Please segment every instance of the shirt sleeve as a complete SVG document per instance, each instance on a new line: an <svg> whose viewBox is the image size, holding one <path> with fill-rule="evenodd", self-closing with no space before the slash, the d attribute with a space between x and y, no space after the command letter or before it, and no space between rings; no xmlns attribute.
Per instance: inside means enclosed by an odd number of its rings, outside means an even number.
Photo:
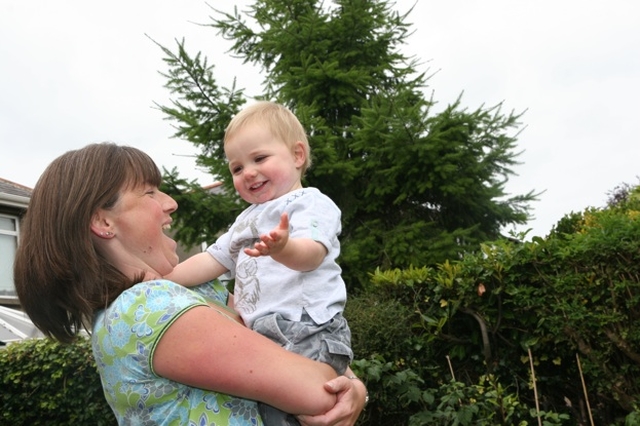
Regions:
<svg viewBox="0 0 640 426"><path fill-rule="evenodd" d="M129 359L130 367L135 370L134 366L137 362L140 368L147 369L153 372L152 361L156 346L167 329L183 314L192 308L199 306L207 306L207 299L197 292L167 280L156 280L137 284L121 294L108 309L103 319L106 323L104 330L108 337L109 345L115 355L125 359Z"/></svg>
<svg viewBox="0 0 640 426"><path fill-rule="evenodd" d="M339 209L330 198L320 193L311 193L306 196L300 197L288 203L284 210L289 214L290 228L290 238L310 238L321 243L328 249L335 244L341 231L341 213Z"/></svg>

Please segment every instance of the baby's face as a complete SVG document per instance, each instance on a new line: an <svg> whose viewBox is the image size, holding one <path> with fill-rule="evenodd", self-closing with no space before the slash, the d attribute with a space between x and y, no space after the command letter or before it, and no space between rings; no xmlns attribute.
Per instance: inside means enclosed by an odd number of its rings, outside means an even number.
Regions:
<svg viewBox="0 0 640 426"><path fill-rule="evenodd" d="M290 149L285 142L274 137L266 127L257 123L252 123L236 131L225 143L225 151L233 178L234 186L242 198L249 203L258 204L275 199L293 190L301 188L301 168L304 163L304 153L302 149Z"/></svg>

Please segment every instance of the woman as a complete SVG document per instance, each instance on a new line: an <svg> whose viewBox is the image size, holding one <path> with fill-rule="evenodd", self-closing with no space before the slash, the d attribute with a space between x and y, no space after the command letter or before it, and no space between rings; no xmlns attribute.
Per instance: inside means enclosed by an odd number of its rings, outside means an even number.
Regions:
<svg viewBox="0 0 640 426"><path fill-rule="evenodd" d="M228 296L224 288L211 283L199 286L195 291L159 278L170 273L178 262L175 242L165 234L177 205L172 198L158 190L162 175L149 156L134 148L103 143L68 152L53 161L36 184L23 222L20 242L16 255L14 278L21 304L34 323L47 335L63 342L71 342L82 327L92 330L92 345L106 397L120 424L260 424L255 399L298 415L302 423L308 425L353 425L364 406L367 391L362 383L343 376L337 378L330 367L284 350L274 343L240 325L224 305Z"/></svg>

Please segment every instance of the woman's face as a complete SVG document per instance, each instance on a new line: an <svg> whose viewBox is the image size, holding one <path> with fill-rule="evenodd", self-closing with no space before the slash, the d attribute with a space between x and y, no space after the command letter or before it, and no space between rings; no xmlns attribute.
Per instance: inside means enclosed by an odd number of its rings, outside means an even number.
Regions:
<svg viewBox="0 0 640 426"><path fill-rule="evenodd" d="M143 270L153 277L159 277L170 273L178 262L178 257L176 253L177 243L165 234L172 221L170 216L177 208L177 203L168 195L160 191L156 186L142 185L137 187L123 190L119 199L113 208L107 212L113 236L110 242L114 243L109 249L116 259L117 267L127 275L131 273L135 274Z"/></svg>

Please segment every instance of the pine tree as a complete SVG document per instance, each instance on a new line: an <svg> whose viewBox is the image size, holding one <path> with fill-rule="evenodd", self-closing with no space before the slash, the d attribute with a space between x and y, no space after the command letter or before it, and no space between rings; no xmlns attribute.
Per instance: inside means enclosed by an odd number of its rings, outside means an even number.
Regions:
<svg viewBox="0 0 640 426"><path fill-rule="evenodd" d="M502 114L501 105L469 111L461 106L460 98L441 112L434 112L435 101L426 92L428 78L416 60L402 55L400 49L410 35L409 12L402 15L393 10L390 2L371 0L335 0L330 5L314 0L257 0L246 12L218 12L210 25L224 38L232 42L231 54L262 68L264 77L264 98L285 104L297 115L309 133L314 165L305 178L305 184L319 188L336 202L343 212L342 254L340 260L346 281L352 287L363 283L375 268L406 267L410 265L432 265L477 249L482 242L499 238L503 225L527 223L529 203L537 198L533 192L508 198L504 185L517 163L515 150L520 114ZM162 110L181 125L176 135L202 147L201 163L226 182L231 182L221 152L222 129L236 108L240 108L242 92L233 90L219 91L213 79L196 81L202 67L199 53L193 61L185 53L182 42L176 55L165 49L170 70L167 87L183 99Z"/></svg>

